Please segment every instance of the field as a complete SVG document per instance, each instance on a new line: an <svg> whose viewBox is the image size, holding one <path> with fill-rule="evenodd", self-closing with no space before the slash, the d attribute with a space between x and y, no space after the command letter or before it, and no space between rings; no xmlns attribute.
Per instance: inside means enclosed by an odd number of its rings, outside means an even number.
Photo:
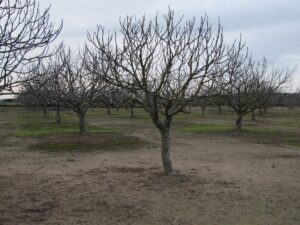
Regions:
<svg viewBox="0 0 300 225"><path fill-rule="evenodd" d="M235 115L226 109L222 115L218 115L215 108L208 108L205 118L201 116L201 109L193 109L191 114L179 114L174 120L171 137L172 157L177 175L163 176L160 155L160 134L146 114L140 109L135 109L135 118L129 118L129 111L122 109L118 111L113 110L109 116L104 109L90 110L86 118L88 134L83 136L77 135L77 117L72 112L64 112L61 125L55 125L54 111L47 118L43 118L41 112L32 112L22 108L0 107L0 225L31 225L35 224L48 225L73 225L77 224L94 225L114 225L118 224L139 225L213 225L217 224L234 225L300 225L300 109L291 110L280 108L271 109L265 116L257 116L257 121L251 121L250 116L245 118L243 131L234 130Z"/></svg>

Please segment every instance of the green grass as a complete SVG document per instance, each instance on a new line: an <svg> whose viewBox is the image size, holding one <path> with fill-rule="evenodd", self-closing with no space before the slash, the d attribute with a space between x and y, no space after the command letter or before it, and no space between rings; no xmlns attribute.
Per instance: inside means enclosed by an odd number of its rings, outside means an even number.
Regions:
<svg viewBox="0 0 300 225"><path fill-rule="evenodd" d="M37 111L37 112L26 111L22 111L18 113L15 120L17 124L21 124L38 123L53 123L56 121L56 117L54 112L50 112L47 117L43 117L41 112ZM61 115L61 120L64 122L74 122L78 121L78 118L74 113L70 112L62 112Z"/></svg>
<svg viewBox="0 0 300 225"><path fill-rule="evenodd" d="M134 111L134 118L130 118L130 109L127 110L123 108L120 108L117 112L116 110L112 108L110 114L107 114L107 112L105 108L95 108L94 110L90 110L87 112L87 116L93 116L98 117L122 119L126 120L130 120L140 122L138 121L145 122L150 122L151 120L149 115L144 109L140 108L135 108Z"/></svg>
<svg viewBox="0 0 300 225"><path fill-rule="evenodd" d="M179 130L184 132L201 133L209 133L227 135L231 136L252 142L266 144L273 144L277 145L280 144L289 145L293 146L300 147L300 132L294 132L288 131L278 130L274 128L266 127L248 126L244 126L242 130L238 131L232 125L222 124L191 124L184 126L180 127Z"/></svg>
<svg viewBox="0 0 300 225"><path fill-rule="evenodd" d="M55 138L44 138L39 141L41 142L29 146L29 149L34 150L39 150L53 152L76 151L83 151L87 152L90 151L99 150L114 149L114 150L122 148L128 148L132 149L135 147L140 146L146 144L146 142L139 139L139 138L127 136L116 134L102 134L98 136L96 133L91 135L71 135L55 136Z"/></svg>
<svg viewBox="0 0 300 225"><path fill-rule="evenodd" d="M36 150L40 150L52 152L71 151L91 151L105 149L133 148L146 143L137 138L122 135L119 129L115 128L97 126L86 123L87 133L86 135L79 135L79 125L78 118L73 112L62 112L62 124L55 124L56 119L55 114L51 112L46 118L42 116L41 112L33 112L23 111L18 114L15 120L16 128L15 136L23 138L39 138L38 143L29 146L29 149ZM100 115L96 111L86 115L86 119L90 116Z"/></svg>
<svg viewBox="0 0 300 225"><path fill-rule="evenodd" d="M62 116L62 124L55 124L55 117L51 115L45 118L40 116L35 113L25 113L18 116L16 121L17 123L17 129L15 133L15 137L28 137L35 138L53 134L75 133L79 133L79 129L78 120L76 116L69 113L64 113ZM88 133L117 133L118 131L117 129L113 128L102 127L94 126L86 124Z"/></svg>
<svg viewBox="0 0 300 225"><path fill-rule="evenodd" d="M249 139L255 142L265 144L282 145L288 145L293 146L300 147L300 134L298 131L297 133L293 132L277 130L270 128L254 128L256 129L250 128L247 128L243 129L240 135L240 137Z"/></svg>
<svg viewBox="0 0 300 225"><path fill-rule="evenodd" d="M295 139L293 138L291 138L287 140L288 145L295 146L300 148L300 139L299 138Z"/></svg>
<svg viewBox="0 0 300 225"><path fill-rule="evenodd" d="M228 108L224 108L223 113L220 115L215 107L208 107L204 118L199 108L193 108L191 114L180 113L175 116L173 124L179 130L184 132L216 134L225 135L230 135L237 138L249 139L262 143L283 143L299 147L300 125L300 109L291 111L287 109L278 107L270 110L263 116L257 115L257 120L252 122L250 114L245 116L244 121L244 125L242 131L236 133L234 124L236 117L235 113ZM14 128L16 137L41 137L56 134L78 133L78 119L75 113L68 111L62 112L62 125L55 125L55 112L51 112L47 118L43 118L41 112L30 112L23 109L18 109L17 117L13 116L15 121L15 125L11 123L3 124L3 128ZM96 121L99 118L113 122L116 119L126 120L142 124L151 123L148 113L140 108L134 109L135 114L135 118L130 118L130 110L120 108L118 111L111 109L111 114L106 114L106 109L98 108L93 110L89 110L86 117ZM93 126L87 124L87 129L88 133L121 133L117 128ZM120 130L124 129L121 126Z"/></svg>
<svg viewBox="0 0 300 225"><path fill-rule="evenodd" d="M192 125L187 125L179 128L180 131L189 132L201 133L202 132L220 132L229 131L234 129L234 126L230 125L214 124L190 124Z"/></svg>
<svg viewBox="0 0 300 225"><path fill-rule="evenodd" d="M55 125L50 125L52 124L45 125L44 123L44 126L28 128L26 129L17 130L15 134L16 137L34 137L32 138L40 137L53 134L73 133L77 133L79 132L79 128L74 126L75 127L64 127L64 124L60 125L61 126ZM119 131L117 129L101 127L89 126L88 125L87 132L92 133L114 133Z"/></svg>
<svg viewBox="0 0 300 225"><path fill-rule="evenodd" d="M274 128L266 127L250 126L243 126L242 131L246 131L255 133L264 134L276 135L279 131L278 130Z"/></svg>

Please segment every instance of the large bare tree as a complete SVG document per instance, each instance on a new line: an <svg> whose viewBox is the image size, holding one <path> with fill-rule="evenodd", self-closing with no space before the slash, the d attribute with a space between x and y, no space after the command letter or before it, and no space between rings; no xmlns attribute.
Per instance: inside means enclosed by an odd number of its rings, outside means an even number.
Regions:
<svg viewBox="0 0 300 225"><path fill-rule="evenodd" d="M196 18L188 19L183 18L175 19L174 11L170 11L161 17L157 16L147 21L145 16L140 19L133 17L128 17L120 21L120 35L106 33L103 27L99 26L96 32L88 35L90 57L92 62L97 62L97 64L90 63L91 72L103 76L101 72L103 67L109 68L109 72L105 77L106 82L127 90L134 96L134 100L140 104L149 114L153 122L160 132L161 136L161 153L164 172L170 174L174 173L170 152L170 132L173 116L183 111L189 103L200 96L206 96L216 94L212 91L217 77L222 75L224 68L230 59L231 52L234 46L228 47L223 42L223 34L221 25L217 26L215 33L206 15L198 20Z"/></svg>
<svg viewBox="0 0 300 225"><path fill-rule="evenodd" d="M62 23L56 28L54 23L50 22L49 7L42 11L41 10L38 3L34 0L0 0L0 83L0 94L6 94L9 92L14 91L14 87L24 81L29 79L28 75L39 66L40 60L50 55L49 44L55 40L62 28Z"/></svg>

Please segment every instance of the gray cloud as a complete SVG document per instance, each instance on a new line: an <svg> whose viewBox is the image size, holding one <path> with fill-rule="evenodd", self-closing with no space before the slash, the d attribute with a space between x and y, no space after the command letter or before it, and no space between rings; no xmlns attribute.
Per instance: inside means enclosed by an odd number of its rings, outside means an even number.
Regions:
<svg viewBox="0 0 300 225"><path fill-rule="evenodd" d="M168 6L175 10L178 15L184 14L187 18L193 16L200 17L206 13L210 18L213 24L217 23L219 17L224 28L226 40L231 41L238 37L240 33L253 55L257 57L267 56L273 63L285 65L298 65L297 73L295 77L297 83L300 85L300 0L184 0L94 0L39 0L42 7L52 5L51 13L53 20L59 23L60 19L64 19L64 29L59 39L71 45L79 45L85 41L87 31L94 31L97 24L103 25L107 28L112 30L117 29L119 18L128 15L135 15L139 16L145 13L151 16L157 12L166 12Z"/></svg>

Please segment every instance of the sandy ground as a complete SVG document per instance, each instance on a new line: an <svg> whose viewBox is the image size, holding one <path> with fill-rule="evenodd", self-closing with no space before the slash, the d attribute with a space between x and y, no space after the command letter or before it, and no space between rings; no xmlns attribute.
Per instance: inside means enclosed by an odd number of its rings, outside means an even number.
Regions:
<svg viewBox="0 0 300 225"><path fill-rule="evenodd" d="M210 135L184 133L172 131L172 158L178 175L170 176L162 176L158 131L150 124L144 124L123 120L113 119L113 126L119 127L134 135L152 143L137 149L123 149L119 151L102 150L91 152L54 153L31 151L27 148L33 140L28 139L4 138L0 139L0 225L30 225L34 224L49 225L75 225L79 224L94 225L112 225L117 224L140 225L212 225L216 224L235 225L300 225L300 149L246 143L235 138ZM0 128L2 135L10 131L6 123L13 118L8 113L0 112ZM106 119L92 119L90 123L105 124L112 123ZM67 160L73 158L74 162Z"/></svg>

